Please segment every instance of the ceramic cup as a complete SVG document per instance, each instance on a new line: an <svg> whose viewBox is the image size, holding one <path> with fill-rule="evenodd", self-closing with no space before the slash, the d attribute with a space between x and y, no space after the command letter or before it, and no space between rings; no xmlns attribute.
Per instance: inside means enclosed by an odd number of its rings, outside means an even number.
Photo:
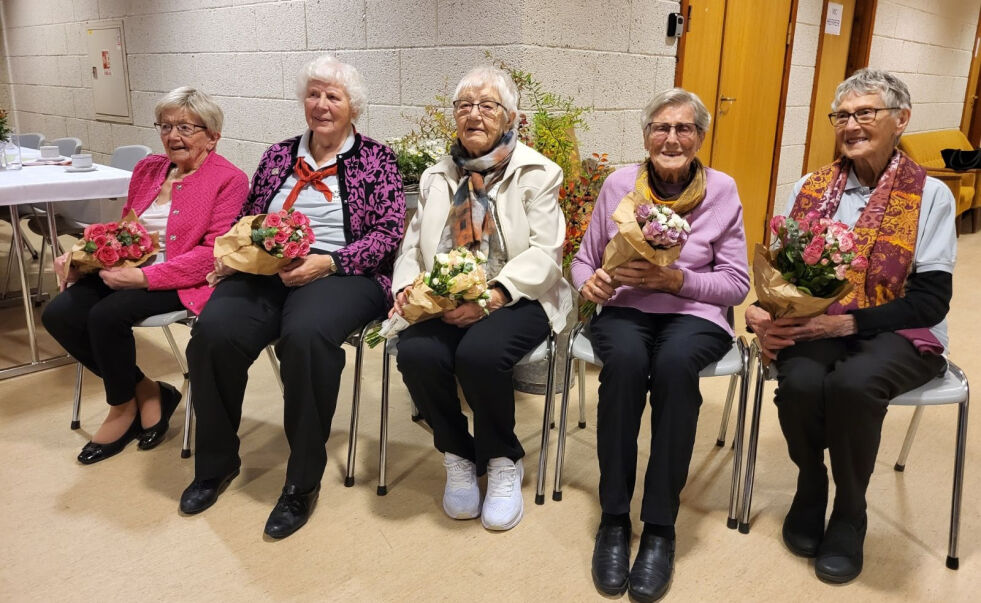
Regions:
<svg viewBox="0 0 981 603"><path fill-rule="evenodd" d="M59 148L56 146L41 146L40 149L41 159L55 159L60 157Z"/></svg>
<svg viewBox="0 0 981 603"><path fill-rule="evenodd" d="M71 156L72 162L72 167L75 168L82 169L92 167L93 163L92 154L75 154Z"/></svg>

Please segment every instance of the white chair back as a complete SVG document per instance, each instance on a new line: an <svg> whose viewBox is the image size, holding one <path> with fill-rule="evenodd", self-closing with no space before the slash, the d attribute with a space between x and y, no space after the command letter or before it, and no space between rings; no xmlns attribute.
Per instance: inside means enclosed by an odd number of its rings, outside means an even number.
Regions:
<svg viewBox="0 0 981 603"><path fill-rule="evenodd" d="M69 221L85 225L89 224L113 221L119 218L126 199L122 198L100 199L60 204L58 211L60 215ZM116 148L110 161L110 165L117 168L132 171L137 163L152 152L151 148L144 145L124 145Z"/></svg>
<svg viewBox="0 0 981 603"><path fill-rule="evenodd" d="M110 166L129 171L133 171L137 163L149 155L153 151L150 147L143 145L125 145L116 148L111 157Z"/></svg>
<svg viewBox="0 0 981 603"><path fill-rule="evenodd" d="M60 138L50 141L49 144L59 147L59 153L61 156L68 157L75 154L81 153L82 149L82 142L80 139L73 137L67 137L63 138Z"/></svg>
<svg viewBox="0 0 981 603"><path fill-rule="evenodd" d="M40 133L23 133L18 135L14 135L11 139L12 142L26 148L38 149L45 143L45 136Z"/></svg>

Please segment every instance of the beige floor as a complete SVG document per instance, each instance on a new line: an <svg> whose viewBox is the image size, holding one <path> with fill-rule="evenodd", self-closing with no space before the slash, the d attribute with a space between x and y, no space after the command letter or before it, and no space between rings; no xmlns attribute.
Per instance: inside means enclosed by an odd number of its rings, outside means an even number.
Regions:
<svg viewBox="0 0 981 603"><path fill-rule="evenodd" d="M86 376L80 431L68 429L75 368L70 366L0 382L0 535L0 599L7 601L104 600L273 600L402 601L600 600L588 575L597 516L595 442L595 372L587 382L589 426L583 431L570 428L564 501L534 506L534 477L541 417L541 397L520 395L517 431L526 448L525 517L510 533L489 533L476 521L450 521L440 510L443 470L428 433L409 421L408 398L400 381L393 385L388 497L375 496L380 368L377 350L366 361L356 486L342 485L350 411L351 369L346 371L319 505L308 526L283 542L264 541L261 529L282 485L287 448L281 425L281 397L264 357L253 368L241 431L243 472L212 509L196 517L180 517L176 499L193 475L193 459L179 459L180 431L176 417L167 441L156 450L142 453L132 445L118 456L95 466L80 466L73 458L106 413L100 382ZM769 401L765 404L751 534L745 536L725 527L732 451L714 446L727 380L704 380L705 403L678 526L679 539L675 579L667 601L875 600L968 601L981 588L978 447L977 428L971 430L962 521L959 572L945 569L956 409L949 407L927 409L905 474L891 470L912 410L898 407L887 416L879 462L870 487L870 519L864 574L852 584L834 588L815 579L812 564L788 553L779 540L779 526L793 493L794 475ZM971 375L980 375L974 298L980 290L981 233L962 237L951 319L953 358ZM139 333L140 362L152 377L180 383L179 373L160 332ZM0 311L0 364L12 364L26 354L23 320L16 308ZM0 245L5 251L10 230L0 229ZM41 343L48 352L58 349L45 335ZM186 329L176 328L181 345L188 339Z"/></svg>

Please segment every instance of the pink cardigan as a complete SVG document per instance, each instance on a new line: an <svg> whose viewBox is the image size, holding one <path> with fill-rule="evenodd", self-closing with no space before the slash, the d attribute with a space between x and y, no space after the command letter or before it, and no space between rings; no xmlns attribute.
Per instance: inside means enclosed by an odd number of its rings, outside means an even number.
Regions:
<svg viewBox="0 0 981 603"><path fill-rule="evenodd" d="M179 183L172 186L171 197L171 211L164 236L166 241L166 262L142 268L148 282L148 290L176 289L184 306L194 314L199 314L207 302L213 290L204 279L214 266L213 247L215 238L229 231L247 196L249 187L247 175L217 153L211 152L198 170ZM151 155L139 162L134 170L123 215L131 209L139 216L156 200L172 162L164 155Z"/></svg>

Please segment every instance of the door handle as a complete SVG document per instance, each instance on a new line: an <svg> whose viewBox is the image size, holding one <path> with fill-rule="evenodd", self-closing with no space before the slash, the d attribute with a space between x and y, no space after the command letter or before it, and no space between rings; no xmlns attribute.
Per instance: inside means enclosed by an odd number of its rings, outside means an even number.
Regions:
<svg viewBox="0 0 981 603"><path fill-rule="evenodd" d="M721 97L720 98L720 102L735 102L737 99L733 97L729 97L723 96Z"/></svg>
<svg viewBox="0 0 981 603"><path fill-rule="evenodd" d="M735 102L737 99L733 97L720 96L719 101L720 101L719 110L719 115L726 115L727 113L728 106L723 103L731 102Z"/></svg>

